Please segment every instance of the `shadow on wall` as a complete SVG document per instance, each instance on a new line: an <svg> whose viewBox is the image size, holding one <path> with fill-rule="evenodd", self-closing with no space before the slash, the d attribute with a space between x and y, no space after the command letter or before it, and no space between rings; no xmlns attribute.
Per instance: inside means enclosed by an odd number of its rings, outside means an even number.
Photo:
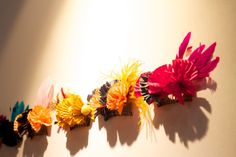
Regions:
<svg viewBox="0 0 236 157"><path fill-rule="evenodd" d="M16 20L19 13L26 0L10 0L12 1L6 0L1 0L0 3L0 39L0 59L1 57L2 50L7 42L10 35L11 31L14 26L15 20Z"/></svg>
<svg viewBox="0 0 236 157"><path fill-rule="evenodd" d="M67 140L66 147L70 152L70 153L73 157L78 152L83 149L87 147L88 146L88 142L89 130L90 129L92 125L88 126L90 127L85 127L73 129L72 131L68 131L66 137L67 135ZM78 132L79 130L79 134Z"/></svg>
<svg viewBox="0 0 236 157"><path fill-rule="evenodd" d="M1 0L0 3L0 71L1 75L0 80L0 85L2 90L0 92L1 97L0 104L0 110L6 112L2 105L8 105L19 99L26 96L28 90L29 90L32 80L37 73L37 68L40 62L41 56L43 55L44 49L48 41L50 33L53 28L55 22L63 6L66 1L60 0L61 1L54 0L50 1L46 0L35 1L17 0L10 1L8 0Z"/></svg>
<svg viewBox="0 0 236 157"><path fill-rule="evenodd" d="M211 107L207 100L203 98L194 98L193 102L186 102L184 106L177 104L169 104L165 106L159 107L155 107L154 111L155 115L153 121L154 127L158 130L162 124L166 134L174 144L176 140L176 134L179 138L183 145L188 148L188 142L193 142L193 141L202 139L206 135L208 127L208 123L209 121L202 109L204 109L209 113L211 113ZM132 145L136 140L139 134L138 129L138 110L133 111L134 115L131 117L121 116L112 118L106 122L99 115L99 130L104 127L107 132L107 140L110 146L113 147L116 145L118 137L122 144Z"/></svg>
<svg viewBox="0 0 236 157"><path fill-rule="evenodd" d="M18 143L20 144L14 147L9 147L5 145L0 143L0 156L3 157L9 157L7 156L12 157L16 157L19 151L20 146L21 148L22 143Z"/></svg>
<svg viewBox="0 0 236 157"><path fill-rule="evenodd" d="M48 143L47 139L45 135L41 135L43 136L36 136L32 138L34 139L27 138L25 141L23 151L23 157L41 157L45 154L44 153L46 150Z"/></svg>
<svg viewBox="0 0 236 157"><path fill-rule="evenodd" d="M1 88L0 95L1 95L0 102L0 112L4 114L9 115L8 111L9 105L18 99L25 97L32 81L32 76L37 74L37 67L40 62L40 58L43 54L44 47L46 46L48 38L56 20L58 15L63 7L64 1L54 0L50 1L46 0L35 1L19 0L0 0L0 74L1 72L0 83ZM47 139L43 136L39 136L32 139L26 139L23 151L23 156L42 156L47 147ZM18 147L9 147L2 145L0 149L0 156L11 156L13 157L18 155Z"/></svg>
<svg viewBox="0 0 236 157"><path fill-rule="evenodd" d="M123 144L132 145L134 141L136 141L137 138L139 133L138 129L138 125L139 117L137 108L135 107L136 108L132 108L133 116L120 116L114 117L108 120L109 121L104 121L102 116L98 116L99 124L99 129L100 131L103 127L106 129L107 133L107 140L109 144L111 147L115 147L118 137L120 142L123 146Z"/></svg>
<svg viewBox="0 0 236 157"><path fill-rule="evenodd" d="M202 110L203 109L204 109L209 113L211 113L211 107L207 100L203 98L194 98L192 102L187 102L184 106L177 104L171 104L157 108L156 106L155 109L155 115L153 123L158 130L160 126L163 125L166 134L173 143L175 143L176 137L174 136L178 135L181 142L188 148L188 141L193 142L193 141L202 139L206 134L208 128L208 124L209 120L208 119Z"/></svg>

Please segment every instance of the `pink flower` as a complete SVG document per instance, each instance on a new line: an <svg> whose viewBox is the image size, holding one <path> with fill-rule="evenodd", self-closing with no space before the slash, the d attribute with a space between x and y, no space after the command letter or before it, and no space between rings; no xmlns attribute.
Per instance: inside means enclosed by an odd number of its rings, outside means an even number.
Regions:
<svg viewBox="0 0 236 157"><path fill-rule="evenodd" d="M164 65L158 68L153 72L150 75L148 81L148 90L150 94L160 95L159 96L159 97L163 97L167 96L171 94L172 95L182 104L184 103L184 99L183 96L186 95L191 96L195 96L196 94L196 90L194 85L192 81L197 78L197 70L193 63L188 61L189 60L175 59L177 60L173 60L172 65Z"/></svg>
<svg viewBox="0 0 236 157"><path fill-rule="evenodd" d="M173 75L174 77L172 70L172 65L168 64L164 64L166 65L163 65L154 70L149 76L148 81L148 91L150 94L154 94L159 96L160 97L164 97L168 95L170 90L169 91L168 86L172 81L173 83L174 78Z"/></svg>
<svg viewBox="0 0 236 157"><path fill-rule="evenodd" d="M196 89L194 83L193 85L193 80L196 79L197 75L197 69L192 62L190 62L187 60L175 59L177 60L173 60L172 65L172 81L167 85L168 93L173 95L179 102L179 103L183 104L184 103L184 99L183 97L184 95L189 96L195 96L196 94Z"/></svg>
<svg viewBox="0 0 236 157"><path fill-rule="evenodd" d="M176 56L176 59L172 61L172 64L166 64L159 67L152 72L148 73L143 73L140 77L136 84L135 93L137 97L144 96L145 101L145 95L149 100L153 97L157 97L160 99L168 96L169 95L173 95L182 105L184 102L184 96L195 96L198 87L196 83L204 79L209 76L210 72L215 69L219 61L219 56L212 60L214 51L215 49L216 43L214 43L205 50L204 51L205 45L201 45L192 52L192 47L187 47L192 33L188 33L181 44L179 48L179 52Z"/></svg>
<svg viewBox="0 0 236 157"><path fill-rule="evenodd" d="M196 79L201 79L209 76L210 72L214 70L218 63L220 59L218 56L214 59L212 60L216 45L216 42L213 43L206 49L204 51L205 45L201 45L192 52L186 60L188 60L193 63L194 66L196 66L198 73L198 75ZM176 59L183 59L184 55L189 49L190 47L187 48L191 35L191 33L189 32L184 39L179 48L179 52L176 57Z"/></svg>

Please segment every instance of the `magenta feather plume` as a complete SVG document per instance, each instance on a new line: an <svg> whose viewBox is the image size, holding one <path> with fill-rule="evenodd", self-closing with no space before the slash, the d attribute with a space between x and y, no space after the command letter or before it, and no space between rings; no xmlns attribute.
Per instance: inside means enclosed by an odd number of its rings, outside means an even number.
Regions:
<svg viewBox="0 0 236 157"><path fill-rule="evenodd" d="M135 92L137 97L142 96L154 97L160 99L167 96L172 95L179 103L184 104L184 96L195 96L198 89L200 89L199 85L202 85L198 82L204 82L200 80L205 80L210 74L210 72L214 70L219 62L220 58L219 57L213 58L213 56L216 46L216 42L215 42L205 49L205 45L201 44L193 51L191 51L192 47L188 46L191 35L190 31L185 37L179 47L179 51L175 58L172 62L172 64L166 64L161 66L157 68L152 72L150 72L148 76L146 76L145 80L140 81L140 79L136 82ZM142 79L144 75L145 77L145 73L140 76Z"/></svg>
<svg viewBox="0 0 236 157"><path fill-rule="evenodd" d="M185 37L181 44L179 48L179 52L176 57L176 59L182 59L186 50L191 36L191 32L189 32Z"/></svg>

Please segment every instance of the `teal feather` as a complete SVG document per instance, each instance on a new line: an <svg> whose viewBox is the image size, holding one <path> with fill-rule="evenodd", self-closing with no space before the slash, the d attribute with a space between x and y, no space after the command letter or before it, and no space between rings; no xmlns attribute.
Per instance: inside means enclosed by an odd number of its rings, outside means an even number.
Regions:
<svg viewBox="0 0 236 157"><path fill-rule="evenodd" d="M27 105L25 109L25 110L29 110L29 105Z"/></svg>
<svg viewBox="0 0 236 157"><path fill-rule="evenodd" d="M25 108L25 105L23 101L20 102L20 103L17 101L12 110L11 117L11 121L14 121L17 115L18 115L24 112ZM26 109L29 108L29 104L26 108Z"/></svg>

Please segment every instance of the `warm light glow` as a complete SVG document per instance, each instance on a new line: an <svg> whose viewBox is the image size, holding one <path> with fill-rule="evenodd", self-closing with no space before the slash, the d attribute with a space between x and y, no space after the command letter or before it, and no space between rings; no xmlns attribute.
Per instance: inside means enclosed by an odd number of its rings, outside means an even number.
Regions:
<svg viewBox="0 0 236 157"><path fill-rule="evenodd" d="M105 123L97 118L92 128L77 129L68 134L62 131L58 132L58 126L53 125L51 137L37 137L27 140L17 149L10 149L3 146L0 150L0 156L81 156L123 157L128 156L142 157L157 156L209 156L220 157L224 156L231 157L235 156L235 150L236 138L234 138L236 129L235 120L234 81L236 77L234 66L236 58L235 51L235 1L209 1L205 0L195 1L183 0L177 1L155 0L53 0L33 0L13 4L9 3L6 7L0 2L0 47L0 112L9 116L9 108L18 100L24 100L28 104L34 104L37 93L37 89L43 80L49 76L55 83L58 89L62 86L70 89L81 95L85 103L87 96L96 87L101 85L112 71L118 69L129 60L137 59L144 63L142 69L151 70L165 63L170 63L175 56L182 38L187 32L191 31L194 37L190 40L196 48L200 41L207 44L217 41L218 45L215 54L221 57L222 61L213 73L213 77L218 84L216 92L212 93L207 90L199 93L199 97L207 98L208 103L203 99L199 99L189 106L174 106L154 110L158 116L154 117L156 142L146 137L146 127L138 134L135 118L120 117Z"/></svg>

